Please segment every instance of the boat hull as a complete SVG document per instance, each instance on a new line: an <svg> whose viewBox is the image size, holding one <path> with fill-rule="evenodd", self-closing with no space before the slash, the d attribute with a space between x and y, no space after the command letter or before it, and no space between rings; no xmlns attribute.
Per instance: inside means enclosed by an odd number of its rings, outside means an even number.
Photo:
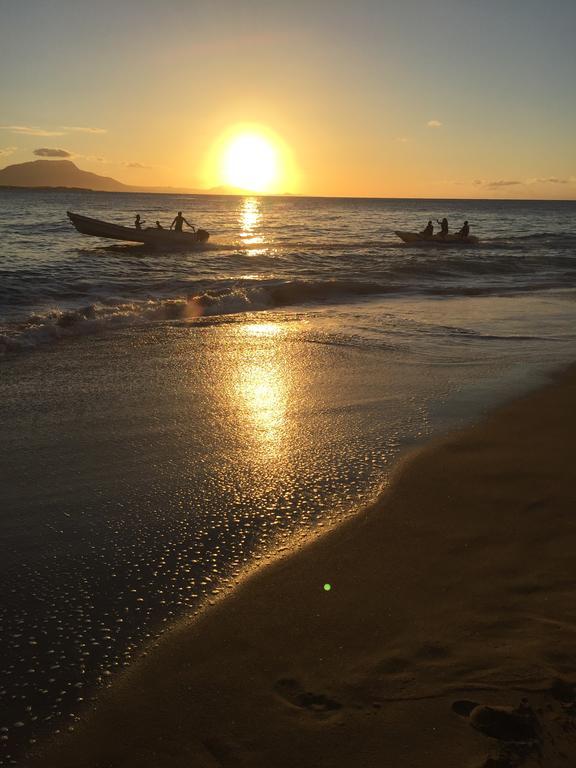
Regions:
<svg viewBox="0 0 576 768"><path fill-rule="evenodd" d="M209 233L204 230L197 230L192 233L152 228L140 230L95 219L67 211L68 217L77 231L86 235L103 238L143 244L156 248L196 248L205 244L209 237Z"/></svg>
<svg viewBox="0 0 576 768"><path fill-rule="evenodd" d="M470 235L466 237L456 234L449 234L445 236L437 235L430 237L424 237L421 233L404 231L395 231L395 233L404 243L419 245L447 246L472 245L479 243L479 238Z"/></svg>

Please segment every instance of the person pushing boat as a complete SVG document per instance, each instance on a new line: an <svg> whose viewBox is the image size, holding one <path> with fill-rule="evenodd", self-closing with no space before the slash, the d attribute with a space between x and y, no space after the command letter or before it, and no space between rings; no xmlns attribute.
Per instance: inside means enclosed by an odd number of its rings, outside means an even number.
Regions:
<svg viewBox="0 0 576 768"><path fill-rule="evenodd" d="M135 226L123 226L114 222L107 222L67 211L68 217L77 231L83 234L97 237L138 243L165 248L192 248L205 243L209 240L210 234L206 229L194 228L194 232L171 231L163 227L160 221L156 221L156 226L141 226L146 223L139 217L133 221ZM188 223L183 219L182 223Z"/></svg>
<svg viewBox="0 0 576 768"><path fill-rule="evenodd" d="M180 210L170 226L171 231L173 227L176 232L183 232L183 223L190 227L195 232L195 227L186 220L183 216Z"/></svg>

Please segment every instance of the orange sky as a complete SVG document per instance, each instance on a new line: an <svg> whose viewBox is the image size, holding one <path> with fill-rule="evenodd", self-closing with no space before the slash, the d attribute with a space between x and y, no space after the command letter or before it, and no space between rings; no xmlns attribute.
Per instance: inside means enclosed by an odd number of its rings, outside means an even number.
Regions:
<svg viewBox="0 0 576 768"><path fill-rule="evenodd" d="M161 8L148 0L90 3L83 0L32 1L5 8L0 33L0 165L29 160L59 150L83 168L130 184L206 188L229 182L222 170L226 143L237 126L256 126L275 151L276 175L267 191L352 196L576 198L576 102L574 95L576 9L569 0L552 0L546 9L531 0L509 0L504 6L494 0L360 0L356 3L293 0L285 4L248 0L240 5L226 0L215 6L169 0Z"/></svg>

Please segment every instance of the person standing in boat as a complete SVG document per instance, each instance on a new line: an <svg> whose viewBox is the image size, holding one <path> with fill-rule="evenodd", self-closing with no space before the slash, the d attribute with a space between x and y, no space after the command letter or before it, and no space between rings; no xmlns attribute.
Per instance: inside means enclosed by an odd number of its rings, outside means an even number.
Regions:
<svg viewBox="0 0 576 768"><path fill-rule="evenodd" d="M440 226L441 228L439 234L439 236L444 237L448 235L449 228L448 221L446 217L444 217L441 221L437 220L437 222Z"/></svg>
<svg viewBox="0 0 576 768"><path fill-rule="evenodd" d="M180 210L170 226L170 230L174 227L175 232L182 232L184 222L188 226L195 232L195 227L186 220L183 216Z"/></svg>
<svg viewBox="0 0 576 768"><path fill-rule="evenodd" d="M424 229L420 234L424 237L427 238L431 238L433 235L434 228L431 220L429 220L427 225Z"/></svg>
<svg viewBox="0 0 576 768"><path fill-rule="evenodd" d="M470 230L468 221L465 221L463 226L461 228L458 233L460 237L465 238L469 237L469 232Z"/></svg>
<svg viewBox="0 0 576 768"><path fill-rule="evenodd" d="M134 225L137 230L141 230L142 228L142 224L146 222L142 220L141 219L140 214L136 214Z"/></svg>

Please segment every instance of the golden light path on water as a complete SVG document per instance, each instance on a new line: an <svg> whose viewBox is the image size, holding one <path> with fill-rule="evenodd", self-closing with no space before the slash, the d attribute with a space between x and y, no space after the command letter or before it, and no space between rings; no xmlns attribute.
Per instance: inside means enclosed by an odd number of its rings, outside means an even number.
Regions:
<svg viewBox="0 0 576 768"><path fill-rule="evenodd" d="M248 197L243 199L242 203L239 210L239 222L241 231L240 236L244 245L257 245L265 242L263 237L256 232L262 220L261 204L259 198Z"/></svg>
<svg viewBox="0 0 576 768"><path fill-rule="evenodd" d="M243 324L240 328L240 334L244 337L240 346L241 351L237 363L234 393L243 405L244 422L251 434L251 442L257 446L260 457L275 457L284 430L288 398L285 372L281 360L278 337L286 335L286 329L277 323L260 322ZM246 197L242 202L239 214L242 241L253 246L264 242L264 238L254 233L262 219L260 199L253 197Z"/></svg>
<svg viewBox="0 0 576 768"><path fill-rule="evenodd" d="M286 334L286 330L279 324L263 322L246 324L241 327L241 332L245 339L245 343L241 345L235 373L235 379L231 394L236 398L246 437L260 459L276 458L281 451L281 444L285 441L289 390L288 374L278 344L279 338Z"/></svg>

